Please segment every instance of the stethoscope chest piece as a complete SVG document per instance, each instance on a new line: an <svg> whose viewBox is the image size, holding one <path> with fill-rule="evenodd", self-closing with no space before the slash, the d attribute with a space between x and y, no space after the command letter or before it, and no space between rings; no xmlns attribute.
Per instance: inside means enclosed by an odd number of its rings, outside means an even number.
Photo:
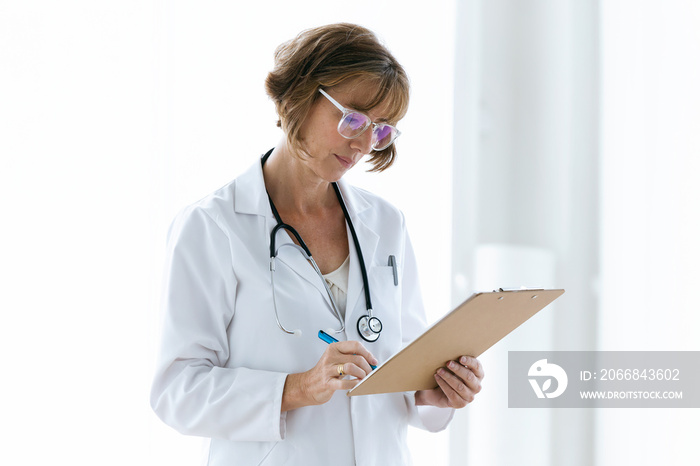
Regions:
<svg viewBox="0 0 700 466"><path fill-rule="evenodd" d="M358 321L357 326L358 332L363 339L369 342L373 342L378 339L382 330L382 324L380 320L376 317L370 317L370 315L363 315Z"/></svg>

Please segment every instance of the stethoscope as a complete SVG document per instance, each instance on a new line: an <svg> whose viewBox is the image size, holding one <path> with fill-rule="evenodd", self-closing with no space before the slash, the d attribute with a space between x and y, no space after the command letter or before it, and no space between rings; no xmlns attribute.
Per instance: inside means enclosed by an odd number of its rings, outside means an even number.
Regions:
<svg viewBox="0 0 700 466"><path fill-rule="evenodd" d="M287 334L301 336L301 329L289 330L281 324L277 307L274 280L274 274L276 266L276 258L280 249L285 246L294 247L309 261L320 278L329 297L334 313L340 324L340 329L330 329L335 334L344 332L345 328L344 321L328 285L305 243L298 232L291 226L283 222L268 192L268 197L271 209L277 222L270 235L270 270L274 312L277 324L281 330ZM332 185L343 212L351 233L357 254L363 281L367 313L359 318L357 324L358 333L365 341L373 342L378 339L382 330L382 322L373 315L367 272L359 242L356 232L337 183L333 182ZM285 243L276 248L276 236L279 230L286 230L294 236L299 244ZM263 166L273 151L269 150L260 161Z"/></svg>

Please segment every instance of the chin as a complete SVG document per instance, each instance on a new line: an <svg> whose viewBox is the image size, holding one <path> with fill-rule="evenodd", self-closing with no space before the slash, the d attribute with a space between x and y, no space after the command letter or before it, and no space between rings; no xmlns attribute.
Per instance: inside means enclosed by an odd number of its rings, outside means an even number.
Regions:
<svg viewBox="0 0 700 466"><path fill-rule="evenodd" d="M333 183L338 182L343 176L346 172L342 172L344 173L336 174L332 174L328 177L326 179L327 182Z"/></svg>

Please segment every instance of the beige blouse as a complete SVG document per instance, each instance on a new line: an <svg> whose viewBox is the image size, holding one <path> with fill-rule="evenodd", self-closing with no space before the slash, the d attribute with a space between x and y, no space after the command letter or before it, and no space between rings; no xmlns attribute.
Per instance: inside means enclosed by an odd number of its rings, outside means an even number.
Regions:
<svg viewBox="0 0 700 466"><path fill-rule="evenodd" d="M349 270L349 255L338 269L327 274L322 275L327 283L336 302L339 311L343 319L345 318L345 314L347 301L347 293Z"/></svg>

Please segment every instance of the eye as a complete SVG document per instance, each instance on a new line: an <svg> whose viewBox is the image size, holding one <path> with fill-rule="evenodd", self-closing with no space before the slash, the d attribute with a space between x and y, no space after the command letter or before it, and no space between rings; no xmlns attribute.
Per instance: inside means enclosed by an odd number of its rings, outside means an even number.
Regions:
<svg viewBox="0 0 700 466"><path fill-rule="evenodd" d="M374 131L373 135L374 143L375 150L381 150L389 146L397 136L397 132L396 128L386 124L382 124L377 126Z"/></svg>
<svg viewBox="0 0 700 466"><path fill-rule="evenodd" d="M364 115L360 113L355 113L353 112L346 115L341 122L339 129L341 133L349 137L355 136L362 131L367 127L369 123L369 119Z"/></svg>
<svg viewBox="0 0 700 466"><path fill-rule="evenodd" d="M385 125L382 124L377 127L375 131L375 134L377 141L381 141L386 139L387 138L391 137L392 132L393 128L391 126Z"/></svg>

